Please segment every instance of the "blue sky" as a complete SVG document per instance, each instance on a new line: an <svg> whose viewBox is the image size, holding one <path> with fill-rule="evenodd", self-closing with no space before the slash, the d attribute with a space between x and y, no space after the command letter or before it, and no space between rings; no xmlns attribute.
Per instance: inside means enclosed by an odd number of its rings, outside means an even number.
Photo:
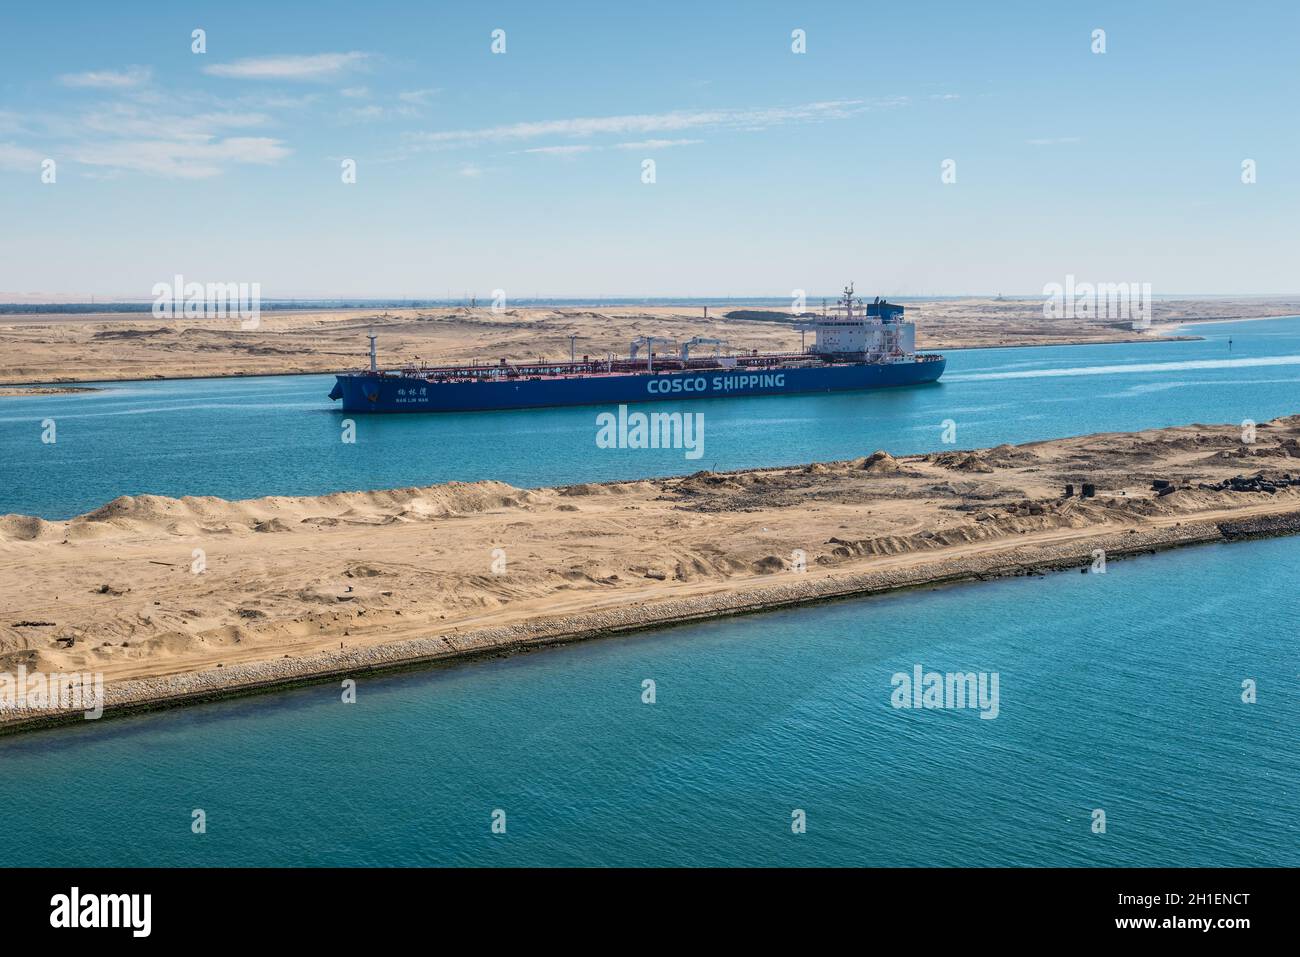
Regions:
<svg viewBox="0 0 1300 957"><path fill-rule="evenodd" d="M504 288L509 296L740 296L832 291L851 278L862 290L894 295L1033 294L1073 273L1080 281L1149 282L1161 293L1298 293L1296 220L1300 205L1300 4L967 2L851 3L374 3L125 3L5 4L0 19L6 54L0 70L0 299L25 294L149 297L152 285L179 273L191 281L260 281L264 297L437 297ZM791 53L791 30L806 30L807 53ZM206 30L207 53L190 52L193 29ZM1257 183L1241 183L1242 160L1257 162ZM505 30L506 54L491 53L492 30ZM342 183L342 160L356 160L356 184ZM55 159L56 183L41 183L43 159ZM1106 30L1106 53L1090 51L1095 28ZM956 183L941 182L943 160L956 160ZM655 161L656 182L642 183L643 160Z"/></svg>

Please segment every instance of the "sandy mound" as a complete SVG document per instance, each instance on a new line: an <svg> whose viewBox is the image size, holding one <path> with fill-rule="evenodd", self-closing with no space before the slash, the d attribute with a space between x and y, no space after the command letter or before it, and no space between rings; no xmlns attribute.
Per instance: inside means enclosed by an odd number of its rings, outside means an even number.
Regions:
<svg viewBox="0 0 1300 957"><path fill-rule="evenodd" d="M976 517L976 521L936 531L926 530L904 535L889 535L856 540L848 540L832 537L826 544L834 546L829 554L816 559L820 565L831 565L857 558L907 554L921 550L943 548L1061 528L1085 528L1094 518L1079 509L1056 509L1051 504L1026 502L1006 509L986 512Z"/></svg>
<svg viewBox="0 0 1300 957"><path fill-rule="evenodd" d="M216 533L286 533L302 527L332 527L340 525L382 525L400 522L420 522L509 508L525 509L545 500L545 495L493 481L469 483L453 482L436 486L363 492L346 492L314 497L277 497L232 501L214 497L190 496L178 498L148 494L119 497L62 525L16 514L0 517L0 540L26 541L65 535L75 541L101 538L119 533L141 534L161 532L185 536Z"/></svg>
<svg viewBox="0 0 1300 957"><path fill-rule="evenodd" d="M290 526L277 517L272 519L254 524L253 531L260 533L286 532L291 530Z"/></svg>
<svg viewBox="0 0 1300 957"><path fill-rule="evenodd" d="M618 486L594 483L582 483L558 488L558 494L571 497L605 495L618 494Z"/></svg>
<svg viewBox="0 0 1300 957"><path fill-rule="evenodd" d="M29 541L44 540L62 536L62 526L31 516L12 514L0 515L0 541Z"/></svg>
<svg viewBox="0 0 1300 957"><path fill-rule="evenodd" d="M926 460L942 467L965 472L991 473L995 470L986 458L986 453L978 451L967 452L963 451L941 453L927 456Z"/></svg>
<svg viewBox="0 0 1300 957"><path fill-rule="evenodd" d="M896 459L885 450L877 450L863 460L861 467L866 471L879 474L895 473L899 471L900 467Z"/></svg>
<svg viewBox="0 0 1300 957"><path fill-rule="evenodd" d="M1036 464L1040 461L1039 457L1029 446L1016 446L1008 444L1002 444L983 452L983 459L985 463L1001 468L1020 467Z"/></svg>

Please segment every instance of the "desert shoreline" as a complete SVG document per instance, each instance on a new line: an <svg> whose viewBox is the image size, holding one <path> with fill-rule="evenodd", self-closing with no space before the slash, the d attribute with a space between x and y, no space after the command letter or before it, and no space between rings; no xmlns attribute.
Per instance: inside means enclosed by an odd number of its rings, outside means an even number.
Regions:
<svg viewBox="0 0 1300 957"><path fill-rule="evenodd" d="M1300 510L1288 507L1246 519L1200 522L1138 535L1100 535L1041 549L1039 554L1016 559L997 552L989 559L963 559L930 563L891 582L889 572L818 576L817 580L735 591L722 595L664 601L657 607L634 606L621 615L604 613L539 619L527 624L478 630L456 635L402 641L293 659L288 658L206 672L124 682L105 689L103 718L118 718L231 699L262 695L349 678L392 675L512 656L580 642L820 604L1018 577L1042 577L1074 571L1087 572L1097 548L1105 550L1107 561L1138 557L1196 545L1223 544L1300 534ZM39 711L0 717L0 737L78 724L88 721L81 712Z"/></svg>
<svg viewBox="0 0 1300 957"><path fill-rule="evenodd" d="M232 372L200 375L168 374L145 378L117 378L107 377L91 379L71 378L46 381L28 381L0 382L0 398L19 398L37 395L91 393L105 391L101 388L58 389L62 386L107 383L122 385L138 383L280 377L328 376L336 373L327 371L313 371L253 372L233 371ZM1101 339L1082 339L1078 341L1038 342L1019 344L977 344L956 346L934 345L928 348L945 352L977 351L982 350L1105 345L1140 344L1182 341L1202 341L1205 337L1193 335L1144 335L1127 338ZM1248 322L1277 317L1254 317L1249 319L1227 320L1234 322ZM338 368L338 372L357 371L358 368ZM1179 328L1184 324L1178 323L1166 328ZM7 391L24 389L31 386L31 391ZM49 387L46 392L35 391L43 387Z"/></svg>
<svg viewBox="0 0 1300 957"><path fill-rule="evenodd" d="M274 496L236 501L207 497L123 496L91 512L58 522L22 515L0 515L0 572L13 585L0 599L0 672L100 675L109 713L126 713L366 673L492 656L617 634L842 598L1090 566L1096 549L1116 558L1182 546L1300 533L1300 415L1261 423L1248 435L1234 425L1191 425L894 457L883 451L848 461L526 489L491 481L301 497ZM79 715L15 709L12 699L0 713L0 732L80 720Z"/></svg>
<svg viewBox="0 0 1300 957"><path fill-rule="evenodd" d="M701 334L724 341L732 351L797 352L803 343L791 316L776 321L777 309L748 310L737 305L705 316L701 307L517 307L496 311L483 307L449 307L378 310L338 309L263 315L257 328L244 329L231 320L214 318L156 319L149 316L73 316L41 321L26 317L0 317L0 385L66 385L81 383L139 382L274 375L326 375L365 367L368 360L367 332L378 335L380 364L384 368L454 365L475 361L546 362L568 360L572 343L578 355L625 354L630 340L649 334L680 342ZM1106 345L1199 338L1189 329L1170 335L1181 327L1210 322L1250 321L1300 316L1300 298L1243 298L1224 300L1161 300L1152 305L1149 328L1133 330L1128 321L1103 317L1047 318L1039 301L979 299L909 302L909 318L915 320L920 352L1055 345Z"/></svg>

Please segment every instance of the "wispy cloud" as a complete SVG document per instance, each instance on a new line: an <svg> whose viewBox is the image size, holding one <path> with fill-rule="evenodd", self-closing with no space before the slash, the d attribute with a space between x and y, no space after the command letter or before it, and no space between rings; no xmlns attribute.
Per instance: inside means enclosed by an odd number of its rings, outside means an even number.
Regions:
<svg viewBox="0 0 1300 957"><path fill-rule="evenodd" d="M645 151L697 144L704 141L696 139L649 139L640 141L616 143L609 147L613 149ZM522 154L535 154L561 156L568 156L586 153L607 148L588 144L564 144L528 148L511 152L517 155Z"/></svg>
<svg viewBox="0 0 1300 957"><path fill-rule="evenodd" d="M398 98L404 102L416 105L425 105L431 99L442 91L437 88L422 89L400 92Z"/></svg>
<svg viewBox="0 0 1300 957"><path fill-rule="evenodd" d="M62 75L58 78L63 85L76 88L113 89L127 89L140 86L148 82L152 74L147 67L133 66L123 70L113 70L91 71Z"/></svg>
<svg viewBox="0 0 1300 957"><path fill-rule="evenodd" d="M37 151L7 143L0 143L0 169L19 171L29 171L35 173L39 168L43 157Z"/></svg>
<svg viewBox="0 0 1300 957"><path fill-rule="evenodd" d="M339 92L342 96L353 99L364 99L370 97L370 90L366 87L363 86L359 87L351 87L340 89Z"/></svg>
<svg viewBox="0 0 1300 957"><path fill-rule="evenodd" d="M696 139L648 139L634 142L625 142L614 144L614 148L628 150L652 150L698 144L704 141Z"/></svg>
<svg viewBox="0 0 1300 957"><path fill-rule="evenodd" d="M340 111L340 115L346 120L364 121L382 119L385 113L385 108L376 104L371 104L361 107L349 107Z"/></svg>
<svg viewBox="0 0 1300 957"><path fill-rule="evenodd" d="M400 92L394 102L388 104L368 103L363 106L350 106L342 109L338 114L344 121L361 122L372 122L421 116L423 106L440 91L435 89L422 89ZM343 95L355 99L368 98L371 92L364 87L340 90Z"/></svg>
<svg viewBox="0 0 1300 957"><path fill-rule="evenodd" d="M589 145L560 145L530 148L516 152L527 154L560 155L573 155L590 151L594 148Z"/></svg>
<svg viewBox="0 0 1300 957"><path fill-rule="evenodd" d="M339 114L344 120L362 122L378 121L419 115L419 109L406 104L400 104L388 106L377 104L368 104L360 107L347 107L341 110Z"/></svg>
<svg viewBox="0 0 1300 957"><path fill-rule="evenodd" d="M228 163L268 164L283 158L291 152L278 140L264 137L231 137L225 138L193 136L168 140L122 140L80 146L72 156L76 161L91 166L156 174L180 179L201 179L220 175Z"/></svg>
<svg viewBox="0 0 1300 957"><path fill-rule="evenodd" d="M882 101L846 100L816 102L790 107L773 107L753 109L728 109L589 117L518 123L473 129L410 133L407 140L417 149L441 149L560 136L584 138L604 134L629 135L723 128L758 130L774 126L849 118L873 108L902 105L904 99Z"/></svg>
<svg viewBox="0 0 1300 957"><path fill-rule="evenodd" d="M300 110L316 103L321 99L321 94L309 93L298 95L290 95L267 93L247 93L237 97L217 99L219 103L251 108L261 110Z"/></svg>
<svg viewBox="0 0 1300 957"><path fill-rule="evenodd" d="M204 72L210 75L229 78L267 80L324 80L334 78L363 65L372 55L361 52L348 52L305 55L283 55L245 58L228 63L211 65L204 68Z"/></svg>
<svg viewBox="0 0 1300 957"><path fill-rule="evenodd" d="M132 137L145 139L199 136L212 136L223 130L234 130L265 126L272 121L267 114L255 111L211 110L200 112L181 112L150 109L127 103L114 103L81 113L80 125L83 129L98 134L106 134L116 137Z"/></svg>
<svg viewBox="0 0 1300 957"><path fill-rule="evenodd" d="M467 178L480 178L483 174L482 168L471 164L465 164L458 171L458 175Z"/></svg>
<svg viewBox="0 0 1300 957"><path fill-rule="evenodd" d="M331 98L330 90L313 90L289 96L271 87L246 88L239 92L186 89L182 86L162 88L153 83L146 67L68 75L60 78L67 86L86 88L94 97L59 109L32 110L22 114L0 108L0 169L36 170L45 156L59 161L59 175L103 180L130 175L196 180L220 176L241 165L279 163L293 152L281 133L280 116L287 111L299 112L313 103Z"/></svg>
<svg viewBox="0 0 1300 957"><path fill-rule="evenodd" d="M1062 137L1031 139L1024 141L1029 145L1043 146L1073 144L1081 142L1083 138L1075 136L1069 137Z"/></svg>
<svg viewBox="0 0 1300 957"><path fill-rule="evenodd" d="M23 120L18 114L12 111L4 110L0 110L0 134L15 133L26 132Z"/></svg>
<svg viewBox="0 0 1300 957"><path fill-rule="evenodd" d="M289 148L278 138L260 134L263 128L275 125L269 114L240 107L239 98L225 103L174 92L163 108L150 97L137 97L133 91L128 98L98 104L75 113L43 113L26 121L37 130L39 153L29 144L9 142L0 145L0 166L29 169L45 155L62 161L66 159L79 174L103 180L124 173L139 173L179 179L202 179L220 175L234 164L264 164L277 162L290 154Z"/></svg>

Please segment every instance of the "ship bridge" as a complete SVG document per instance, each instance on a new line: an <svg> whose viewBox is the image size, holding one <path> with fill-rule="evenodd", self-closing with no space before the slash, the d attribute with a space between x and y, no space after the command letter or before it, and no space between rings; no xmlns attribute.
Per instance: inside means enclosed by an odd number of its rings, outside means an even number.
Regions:
<svg viewBox="0 0 1300 957"><path fill-rule="evenodd" d="M829 313L795 324L800 332L812 331L815 335L814 343L807 349L808 353L828 358L850 355L878 358L907 357L915 354L915 325L903 319L904 307L878 298L873 303L863 303L850 284L844 289L841 297Z"/></svg>

